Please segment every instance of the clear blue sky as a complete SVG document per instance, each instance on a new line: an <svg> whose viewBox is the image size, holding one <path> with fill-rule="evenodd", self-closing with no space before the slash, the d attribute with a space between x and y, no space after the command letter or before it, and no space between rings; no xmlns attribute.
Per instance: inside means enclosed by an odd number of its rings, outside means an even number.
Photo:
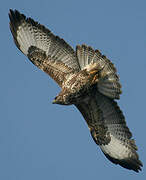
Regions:
<svg viewBox="0 0 146 180"><path fill-rule="evenodd" d="M0 44L1 50L0 80L1 84L0 103L0 180L70 180L81 179L85 180L94 179L116 179L121 180L125 179L132 180L142 180L146 179L145 167L139 174L129 171L113 164L106 159L96 144L93 142L86 124L82 116L74 106L64 106L54 105L51 103L53 99L60 90L53 80L40 70L33 65L28 60L14 45L9 28L8 12L9 8L16 9L28 16L30 16L46 26L54 33L63 38L74 47L78 44L85 43L100 50L104 54L116 65L121 80L123 93L119 104L125 115L127 123L131 130L139 148L138 152L144 165L146 164L146 97L146 13L146 1L142 0L138 1L134 0L96 0L92 1L78 0L71 1L67 0L36 0L38 1L2 0L0 8L1 36Z"/></svg>

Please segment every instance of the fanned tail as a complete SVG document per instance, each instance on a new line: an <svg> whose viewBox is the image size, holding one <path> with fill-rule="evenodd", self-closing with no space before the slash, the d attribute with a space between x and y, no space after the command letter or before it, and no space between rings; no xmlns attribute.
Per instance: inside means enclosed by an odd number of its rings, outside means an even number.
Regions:
<svg viewBox="0 0 146 180"><path fill-rule="evenodd" d="M86 69L90 72L91 71L96 70L98 75L97 78L97 84L99 92L113 99L119 99L122 92L121 89L121 85L119 81L119 77L118 77L116 69L114 66L114 64L97 50L94 50L90 47L83 44L84 45L79 46L79 44L76 48L76 51L78 59L79 64L81 69Z"/></svg>

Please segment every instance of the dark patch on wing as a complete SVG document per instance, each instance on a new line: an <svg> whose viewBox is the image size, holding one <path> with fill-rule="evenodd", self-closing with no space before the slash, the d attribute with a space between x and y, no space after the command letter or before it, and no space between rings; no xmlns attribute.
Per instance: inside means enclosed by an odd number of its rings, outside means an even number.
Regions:
<svg viewBox="0 0 146 180"><path fill-rule="evenodd" d="M110 133L108 132L108 128L106 127L102 124L100 125L95 124L92 126L88 126L90 127L90 131L92 136L94 140L97 145L108 145L108 144L111 140Z"/></svg>
<svg viewBox="0 0 146 180"><path fill-rule="evenodd" d="M46 56L46 53L42 50L36 47L32 46L28 49L28 53L27 55L31 62L39 68L45 72L49 75L50 75L61 87L64 80L65 80L66 76L67 73L71 73L72 71L72 69L66 66L66 65L59 61L54 61L50 60L48 56Z"/></svg>

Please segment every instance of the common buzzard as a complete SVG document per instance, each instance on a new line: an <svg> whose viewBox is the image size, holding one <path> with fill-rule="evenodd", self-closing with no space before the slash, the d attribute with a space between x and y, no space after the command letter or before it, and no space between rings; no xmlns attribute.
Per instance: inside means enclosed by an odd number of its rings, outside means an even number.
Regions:
<svg viewBox="0 0 146 180"><path fill-rule="evenodd" d="M89 46L85 45L86 44L76 46L76 52L64 40L53 34L44 26L20 13L16 10L10 10L9 16L10 20L10 28L16 45L20 51L27 56L32 63L52 77L58 84L61 88L61 91L57 97L53 101L54 104L69 105L75 105L82 114L87 123L92 136L96 144L100 147L102 151L109 160L116 164L118 164L125 168L138 172L141 168L142 164L137 153L137 147L134 140L132 139L132 134L126 124L124 115L118 106L116 101L113 99L119 99L121 92L121 87L118 76L116 72L116 69L111 61L99 52L99 50L95 50Z"/></svg>

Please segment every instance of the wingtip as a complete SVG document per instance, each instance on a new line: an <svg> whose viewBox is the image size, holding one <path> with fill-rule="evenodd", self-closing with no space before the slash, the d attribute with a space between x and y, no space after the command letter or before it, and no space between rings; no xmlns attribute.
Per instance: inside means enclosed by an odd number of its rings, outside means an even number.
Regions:
<svg viewBox="0 0 146 180"><path fill-rule="evenodd" d="M9 13L8 13L10 21L12 21L12 19L14 12L12 9L9 9Z"/></svg>
<svg viewBox="0 0 146 180"><path fill-rule="evenodd" d="M18 10L14 9L16 10L9 9L9 16L10 18L15 16L15 14L20 14Z"/></svg>
<svg viewBox="0 0 146 180"><path fill-rule="evenodd" d="M19 21L22 19L25 19L27 17L25 15L20 13L19 11L15 9L16 10L9 9L9 15L10 21L16 20L14 21L18 20L16 21L20 20Z"/></svg>
<svg viewBox="0 0 146 180"><path fill-rule="evenodd" d="M19 50L21 51L20 46L20 45L17 40L17 31L22 22L25 21L26 17L25 15L20 13L19 11L15 9L16 10L9 9L9 15L8 13L10 21L9 24L11 32L13 36L14 41Z"/></svg>
<svg viewBox="0 0 146 180"><path fill-rule="evenodd" d="M107 154L104 153L105 155L112 163L117 164L118 164L124 168L129 169L127 170L132 170L138 173L141 171L142 171L143 164L142 163L139 159L125 159L121 160L113 158Z"/></svg>

